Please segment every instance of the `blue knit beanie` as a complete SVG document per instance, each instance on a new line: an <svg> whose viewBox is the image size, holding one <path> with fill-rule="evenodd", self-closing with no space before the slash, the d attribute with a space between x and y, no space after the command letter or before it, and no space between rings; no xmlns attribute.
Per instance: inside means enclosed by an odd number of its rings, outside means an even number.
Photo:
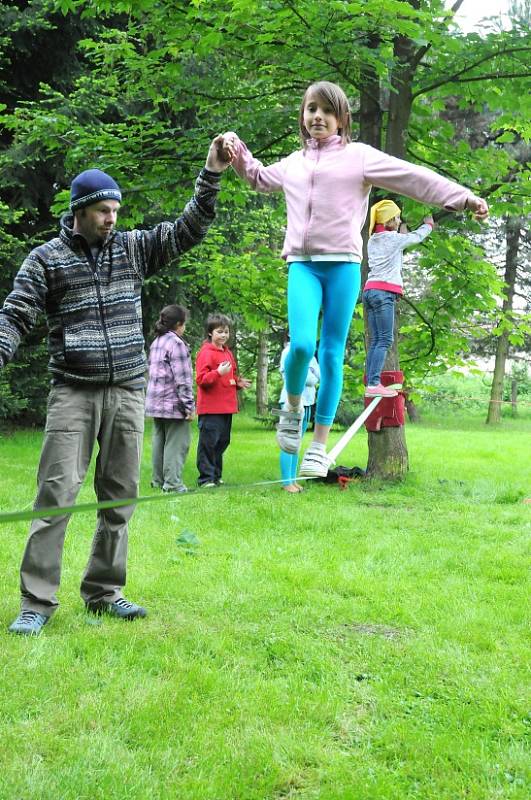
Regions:
<svg viewBox="0 0 531 800"><path fill-rule="evenodd" d="M84 207L106 199L111 199L121 202L122 197L120 189L116 182L108 175L104 172L97 169L90 169L82 172L73 179L71 186L71 199L70 206L72 213Z"/></svg>

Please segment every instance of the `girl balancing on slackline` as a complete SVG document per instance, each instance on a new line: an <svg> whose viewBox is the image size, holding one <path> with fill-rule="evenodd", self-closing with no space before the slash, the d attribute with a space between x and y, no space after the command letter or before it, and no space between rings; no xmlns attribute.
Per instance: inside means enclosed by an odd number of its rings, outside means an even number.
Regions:
<svg viewBox="0 0 531 800"><path fill-rule="evenodd" d="M303 415L301 399L309 364L315 350L319 315L323 311L318 358L321 369L321 380L316 412L314 437L303 457L299 474L309 477L325 477L330 465L326 452L326 443L341 395L345 345L360 286L360 264L362 253L361 229L366 217L370 190L373 185L423 202L457 212L468 207L480 221L488 216L488 204L469 190L427 169L390 156L368 145L351 142L351 117L347 97L340 87L325 80L307 87L298 113L302 148L268 167L256 159L234 132L224 133L223 146L234 151L232 167L254 189L261 192L284 191L287 207L287 229L282 255L289 264L287 299L291 348L285 364L287 399L281 411L277 431L277 442L284 452L297 453L300 447Z"/></svg>

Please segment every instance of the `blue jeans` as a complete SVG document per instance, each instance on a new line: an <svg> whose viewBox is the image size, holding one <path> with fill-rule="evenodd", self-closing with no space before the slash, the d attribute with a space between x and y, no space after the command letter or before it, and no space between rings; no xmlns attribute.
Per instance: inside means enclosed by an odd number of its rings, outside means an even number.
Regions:
<svg viewBox="0 0 531 800"><path fill-rule="evenodd" d="M370 344L367 354L366 365L367 385L374 386L379 384L381 380L381 372L383 368L387 353L393 342L395 305L397 294L393 292L377 289L370 289L363 292L363 303L366 314L370 338Z"/></svg>
<svg viewBox="0 0 531 800"><path fill-rule="evenodd" d="M308 261L310 262L290 262L288 280L288 317L291 342L285 365L285 380L288 394L301 395L304 388L310 361L315 353L319 315L322 309L322 322L318 357L321 373L315 420L318 424L329 425L333 422L342 391L344 354L346 342L360 286L360 264L353 262Z"/></svg>

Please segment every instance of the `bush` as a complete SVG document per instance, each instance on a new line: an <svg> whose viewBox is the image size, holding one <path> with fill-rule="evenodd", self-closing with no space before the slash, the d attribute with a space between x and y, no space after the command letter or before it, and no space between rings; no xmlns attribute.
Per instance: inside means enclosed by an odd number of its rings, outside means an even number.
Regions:
<svg viewBox="0 0 531 800"><path fill-rule="evenodd" d="M348 428L363 411L364 407L362 397L354 400L346 399L340 401L335 419L335 425L341 427Z"/></svg>
<svg viewBox="0 0 531 800"><path fill-rule="evenodd" d="M468 377L458 373L448 373L448 374L432 378L429 385L421 393L422 399L420 404L422 408L433 408L438 410L451 409L456 410L461 407L470 410L485 409L488 402L490 391L490 386L486 384L478 377Z"/></svg>
<svg viewBox="0 0 531 800"><path fill-rule="evenodd" d="M35 345L21 345L14 359L0 374L0 418L4 421L24 425L43 425L46 415L46 405L50 382L50 377L47 370L48 356L47 342L41 342Z"/></svg>
<svg viewBox="0 0 531 800"><path fill-rule="evenodd" d="M415 393L415 400L418 393L421 399L418 404L423 412L430 413L430 411L447 414L465 413L486 414L490 398L492 375L480 376L467 376L460 373L449 373L445 375L432 378L427 385ZM515 376L513 367L512 376L505 376L503 398L502 415L508 415L512 413L510 404L511 394L511 378L517 378L518 400L524 404L522 414L528 399L529 380L527 376L527 368L517 369Z"/></svg>

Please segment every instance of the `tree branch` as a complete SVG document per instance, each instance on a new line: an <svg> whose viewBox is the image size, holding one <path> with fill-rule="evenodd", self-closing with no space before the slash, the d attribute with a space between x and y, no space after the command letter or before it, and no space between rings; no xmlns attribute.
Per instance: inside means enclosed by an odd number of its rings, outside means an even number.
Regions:
<svg viewBox="0 0 531 800"><path fill-rule="evenodd" d="M522 73L509 73L501 74L497 72L496 73L488 74L466 78L457 78L451 82L455 83L464 83L468 82L481 81L493 79L504 79L525 78L530 77L531 72L527 71Z"/></svg>
<svg viewBox="0 0 531 800"><path fill-rule="evenodd" d="M286 4L291 11L300 21L304 26L306 30L311 32L311 27L307 21L299 12L295 7L293 3L288 1Z"/></svg>
<svg viewBox="0 0 531 800"><path fill-rule="evenodd" d="M421 61L428 51L432 46L432 42L418 49L411 62L411 66L414 72L415 72ZM456 0L452 7L449 11L453 17L465 0Z"/></svg>
<svg viewBox="0 0 531 800"><path fill-rule="evenodd" d="M448 83L459 82L459 76L466 74L481 64L486 62L496 57L518 52L529 53L531 48L527 47L516 47L490 53L463 67L452 75L444 77L430 85L426 86L420 88L412 94L413 100L419 96L427 93ZM498 77L496 74L489 77Z"/></svg>
<svg viewBox="0 0 531 800"><path fill-rule="evenodd" d="M218 95L208 94L200 91L194 90L194 96L215 102L234 101L241 101L245 102L270 97L278 97L279 94L283 92L291 91L295 88L300 89L297 87L291 85L281 87L270 92L257 92L256 94L244 95Z"/></svg>
<svg viewBox="0 0 531 800"><path fill-rule="evenodd" d="M408 155L411 155L413 159L417 161L427 165L431 167L438 172L446 176L451 180L458 183L461 182L459 178L448 171L440 167L440 165L434 163L417 155L410 147L407 150Z"/></svg>
<svg viewBox="0 0 531 800"><path fill-rule="evenodd" d="M420 358L424 358L430 355L434 351L436 343L435 332L433 326L412 301L407 298L406 296L402 295L402 299L410 306L428 329L430 334L431 344L427 352L421 355L417 355L410 358L401 359L402 364L417 360Z"/></svg>

